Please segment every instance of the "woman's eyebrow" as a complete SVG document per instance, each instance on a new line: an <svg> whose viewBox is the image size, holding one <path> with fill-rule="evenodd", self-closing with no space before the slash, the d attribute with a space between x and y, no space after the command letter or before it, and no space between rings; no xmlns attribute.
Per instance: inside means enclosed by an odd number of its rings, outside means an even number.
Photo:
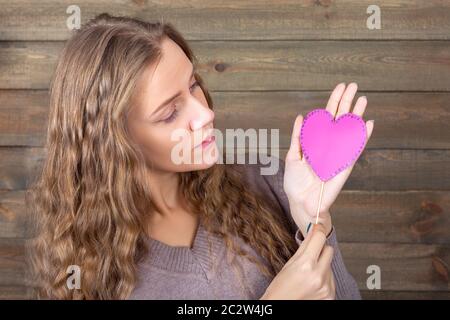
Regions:
<svg viewBox="0 0 450 320"><path fill-rule="evenodd" d="M159 111L160 109L164 107L172 101L181 95L183 93L180 91L178 92L169 98L164 101L163 103L158 106L152 114L152 115ZM196 67L194 65L192 68L191 74L189 78L189 82L192 79L196 71Z"/></svg>

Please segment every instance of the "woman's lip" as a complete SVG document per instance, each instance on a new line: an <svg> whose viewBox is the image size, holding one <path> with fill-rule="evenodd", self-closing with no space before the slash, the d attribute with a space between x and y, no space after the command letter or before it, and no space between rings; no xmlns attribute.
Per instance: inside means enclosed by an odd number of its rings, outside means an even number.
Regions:
<svg viewBox="0 0 450 320"><path fill-rule="evenodd" d="M213 135L210 135L204 139L200 144L196 146L196 148L201 146L205 146L216 139L215 138Z"/></svg>
<svg viewBox="0 0 450 320"><path fill-rule="evenodd" d="M202 146L205 147L207 146L215 140L215 137L214 136L210 136L208 139L204 139L206 140L202 142Z"/></svg>

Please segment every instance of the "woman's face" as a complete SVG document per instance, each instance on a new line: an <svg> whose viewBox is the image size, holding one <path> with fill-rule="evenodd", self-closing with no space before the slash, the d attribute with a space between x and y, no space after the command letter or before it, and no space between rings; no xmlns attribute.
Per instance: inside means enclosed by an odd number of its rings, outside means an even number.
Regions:
<svg viewBox="0 0 450 320"><path fill-rule="evenodd" d="M141 147L148 165L153 169L169 172L181 172L205 169L217 162L219 154L217 146L214 140L208 144L202 144L206 137L213 135L213 128L214 113L208 106L205 95L193 76L193 65L178 45L172 39L167 39L163 41L163 53L159 62L147 67L138 83L133 108L128 117L128 128L134 141Z"/></svg>

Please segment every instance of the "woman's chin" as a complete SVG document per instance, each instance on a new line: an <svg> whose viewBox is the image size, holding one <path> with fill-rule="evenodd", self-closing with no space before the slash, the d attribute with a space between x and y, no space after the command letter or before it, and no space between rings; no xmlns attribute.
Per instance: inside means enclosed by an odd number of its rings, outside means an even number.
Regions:
<svg viewBox="0 0 450 320"><path fill-rule="evenodd" d="M205 147L204 146L200 146L192 152L191 157L191 161L186 161L186 159L181 163L177 164L177 171L182 172L202 170L208 169L218 162L219 158L219 150L216 143L214 142L209 145Z"/></svg>
<svg viewBox="0 0 450 320"><path fill-rule="evenodd" d="M219 158L219 153L217 145L214 141L211 144L205 147L199 147L203 149L201 153L195 152L193 157L195 160L193 164L196 169L192 169L195 170L199 170L206 169L216 164Z"/></svg>

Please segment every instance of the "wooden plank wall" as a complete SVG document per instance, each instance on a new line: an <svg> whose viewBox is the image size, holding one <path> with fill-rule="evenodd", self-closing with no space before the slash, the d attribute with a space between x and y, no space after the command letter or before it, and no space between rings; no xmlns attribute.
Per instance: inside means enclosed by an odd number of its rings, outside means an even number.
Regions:
<svg viewBox="0 0 450 320"><path fill-rule="evenodd" d="M132 16L148 20L161 19L172 22L190 42L200 62L200 70L215 101L217 128L279 128L283 158L288 147L292 123L297 113L306 114L311 108L324 107L331 91L337 83L357 81L359 88L358 95L366 95L369 100L365 119L376 119L374 134L332 210L339 241L347 266L357 280L364 299L449 299L450 231L450 1L432 0L394 0L377 2L381 10L382 27L379 31L366 28L367 8L373 1L327 0L301 1L294 0L260 1L249 0L209 1L131 1L77 0L83 22L102 12ZM47 91L59 52L70 33L66 26L67 8L73 1L50 1L0 0L0 298L27 298L27 290L23 282L24 269L23 242L29 235L23 197L31 178L42 163L48 107ZM381 269L381 290L367 290L368 265L378 265Z"/></svg>

